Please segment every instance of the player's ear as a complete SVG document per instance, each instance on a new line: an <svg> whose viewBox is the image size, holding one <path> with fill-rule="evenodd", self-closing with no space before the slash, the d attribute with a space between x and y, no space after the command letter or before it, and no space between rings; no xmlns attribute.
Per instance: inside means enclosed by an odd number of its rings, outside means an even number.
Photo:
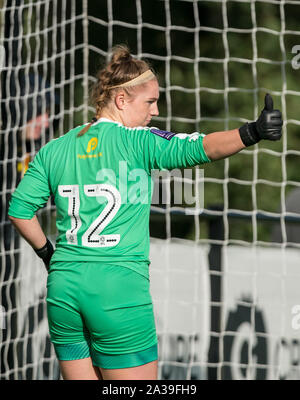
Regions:
<svg viewBox="0 0 300 400"><path fill-rule="evenodd" d="M121 91L117 93L115 97L115 103L116 107L120 110L123 110L125 106L126 102L125 92L123 91Z"/></svg>

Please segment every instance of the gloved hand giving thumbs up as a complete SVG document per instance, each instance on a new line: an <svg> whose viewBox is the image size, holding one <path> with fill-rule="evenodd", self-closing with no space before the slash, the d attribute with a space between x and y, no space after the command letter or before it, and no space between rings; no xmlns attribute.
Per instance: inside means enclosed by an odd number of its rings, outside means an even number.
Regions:
<svg viewBox="0 0 300 400"><path fill-rule="evenodd" d="M262 139L275 141L280 139L282 135L282 127L283 123L282 116L280 110L273 110L273 101L272 97L268 94L266 94L265 99L265 106L256 122L248 123L239 128L239 132L242 140L245 146L250 146L258 142Z"/></svg>

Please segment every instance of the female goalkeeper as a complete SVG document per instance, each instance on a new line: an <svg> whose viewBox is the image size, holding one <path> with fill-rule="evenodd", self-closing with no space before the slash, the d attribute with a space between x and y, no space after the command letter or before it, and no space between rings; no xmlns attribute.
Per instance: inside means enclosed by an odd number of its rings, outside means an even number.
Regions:
<svg viewBox="0 0 300 400"><path fill-rule="evenodd" d="M149 216L151 200L151 171L155 169L168 169L189 167L225 158L262 139L277 140L281 137L282 120L280 110L273 110L272 98L266 94L265 107L257 121L244 125L238 129L208 134L177 134L147 127L153 117L158 115L159 84L156 77L146 62L133 58L126 46L117 46L113 51L111 61L99 72L93 92L96 115L92 122L75 128L63 136L48 143L40 150L12 196L9 211L10 218L15 227L43 260L49 272L47 284L47 306L50 334L64 379L157 379L157 340L151 295L149 291ZM53 192L57 209L57 227L58 233L55 251L43 232L35 215L36 211L44 205Z"/></svg>

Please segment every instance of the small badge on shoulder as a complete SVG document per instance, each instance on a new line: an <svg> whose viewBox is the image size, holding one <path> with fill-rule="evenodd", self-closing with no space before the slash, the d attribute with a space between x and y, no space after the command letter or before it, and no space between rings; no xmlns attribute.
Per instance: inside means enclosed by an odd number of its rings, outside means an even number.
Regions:
<svg viewBox="0 0 300 400"><path fill-rule="evenodd" d="M165 139L170 140L171 140L171 138L175 135L177 134L175 133L174 133L167 131L160 130L155 128L151 128L150 131L151 132L154 134L155 134Z"/></svg>

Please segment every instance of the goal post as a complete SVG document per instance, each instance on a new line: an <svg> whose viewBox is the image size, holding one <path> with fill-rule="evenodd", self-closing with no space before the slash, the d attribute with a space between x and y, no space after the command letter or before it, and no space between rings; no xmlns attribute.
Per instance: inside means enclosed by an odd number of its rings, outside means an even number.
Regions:
<svg viewBox="0 0 300 400"><path fill-rule="evenodd" d="M1 379L58 379L58 364L48 335L45 300L47 276L40 261L28 245L15 234L7 218L8 199L40 146L94 117L94 110L88 100L90 86L100 65L108 59L114 44L126 43L136 57L147 59L157 73L160 87L159 115L151 122L161 130L190 134L229 130L256 119L261 111L265 94L271 93L275 107L282 111L284 121L282 141L277 142L263 141L229 158L185 171L167 172L154 177L154 196L150 218L150 279L159 343L159 379L300 379L298 289L299 275L297 261L299 257L300 188L298 168L300 152L299 117L300 31L298 21L300 0L200 0L125 0L88 1L54 0L0 0L1 129L0 134L0 293L0 345ZM52 199L37 215L45 232L55 241L55 205ZM28 121L46 113L49 122L37 140L25 139Z"/></svg>

